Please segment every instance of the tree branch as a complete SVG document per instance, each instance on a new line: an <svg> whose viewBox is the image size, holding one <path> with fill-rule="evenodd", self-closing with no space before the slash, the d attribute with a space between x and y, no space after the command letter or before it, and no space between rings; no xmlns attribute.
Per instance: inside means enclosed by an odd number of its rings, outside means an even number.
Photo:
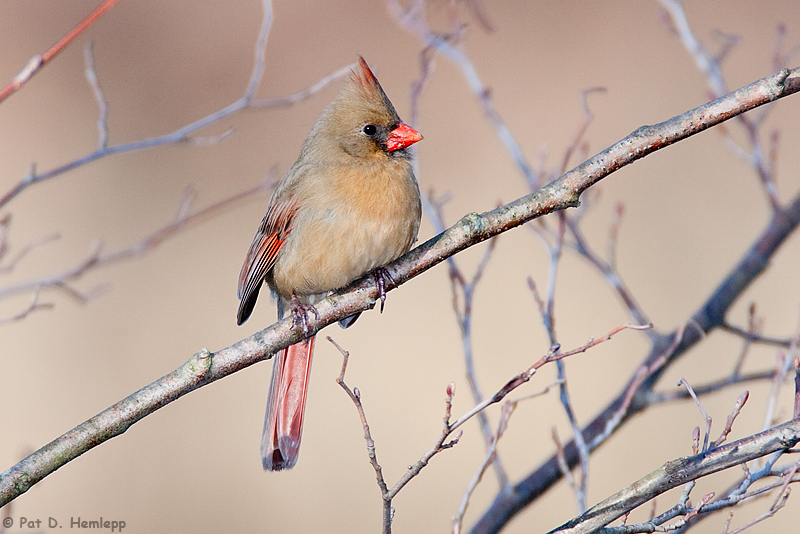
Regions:
<svg viewBox="0 0 800 534"><path fill-rule="evenodd" d="M793 420L765 431L742 439L724 446L692 456L669 461L655 471L593 507L584 514L553 530L550 534L573 534L593 532L665 491L691 481L775 452L788 449L800 442L800 420Z"/></svg>
<svg viewBox="0 0 800 534"><path fill-rule="evenodd" d="M682 327L666 335L654 335L651 350L621 393L591 422L583 430L584 439L593 451L624 421L647 406L648 394L666 368L698 342L705 333L722 326L727 310L757 276L766 268L771 257L800 222L800 194L789 205L774 212L770 223L739 262L705 303L688 322L698 328L687 328L676 347L670 347ZM671 128L679 123L688 127L705 129L698 121L712 120L721 122L722 117L731 118L732 108L726 111L722 103L731 100L757 98L756 94L766 95L752 84L656 126L640 128L628 137L568 173L551 184L557 183L580 168L594 169L597 164L607 163L621 166L630 162L622 147L628 146L636 156L640 150L655 150L654 145L641 145L638 136L648 134L654 129L664 131L665 137L655 143L669 143L674 135L680 135ZM554 454L543 464L508 491L500 494L471 529L471 534L496 533L512 517L529 503L546 491L562 477L557 458ZM571 441L563 448L570 469L578 464L578 456L575 443ZM790 85L796 88L798 70L793 70L791 75L781 81L784 71L773 79L779 86L791 79ZM639 374L639 369L652 367L666 355L666 360L644 379ZM596 161L600 156L618 150L619 154L609 160Z"/></svg>
<svg viewBox="0 0 800 534"><path fill-rule="evenodd" d="M536 192L486 213L465 215L457 224L408 253L386 268L399 286L458 252L542 215L577 205L581 193L616 170L655 151L700 132L737 115L800 90L800 69L784 70L778 74L769 76L716 100L657 125L641 127L627 137ZM202 386L270 357L278 350L304 338L302 329L292 329L292 320L288 318L213 354L204 348L178 369L130 396L42 448L0 475L0 506L14 499L50 473L103 441L122 433L134 423L161 407ZM768 258L800 221L800 196L790 207L776 212L769 229L709 302L695 317L697 324L705 330L721 323L725 310L755 276L765 268ZM349 315L374 307L379 292L369 275L355 282L349 287L330 296L316 306L320 316L309 319L310 334ZM671 358L675 358L698 338L688 332ZM657 369L641 386L646 387L660 374ZM574 461L574 445L571 453L568 445L565 454ZM520 499L516 505L518 509L525 504ZM664 338L666 347L670 338Z"/></svg>

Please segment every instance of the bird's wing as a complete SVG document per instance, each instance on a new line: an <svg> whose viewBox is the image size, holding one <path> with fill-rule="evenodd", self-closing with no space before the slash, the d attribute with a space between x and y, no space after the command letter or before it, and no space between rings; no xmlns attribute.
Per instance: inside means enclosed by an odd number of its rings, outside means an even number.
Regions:
<svg viewBox="0 0 800 534"><path fill-rule="evenodd" d="M261 286L267 274L275 264L279 252L291 231L293 215L296 207L296 202L290 198L271 205L267 212L251 245L241 271L238 286L238 296L241 301L238 318L240 324L249 317Z"/></svg>

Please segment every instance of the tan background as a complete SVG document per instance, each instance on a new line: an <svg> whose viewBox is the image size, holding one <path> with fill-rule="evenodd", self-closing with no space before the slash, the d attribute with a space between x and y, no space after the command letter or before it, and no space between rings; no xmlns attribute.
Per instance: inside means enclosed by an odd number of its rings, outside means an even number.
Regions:
<svg viewBox="0 0 800 534"><path fill-rule="evenodd" d="M270 363L257 365L179 400L56 472L13 503L13 516L125 520L131 532L377 532L380 519L380 500L354 407L334 382L342 360L328 343L319 341L300 461L291 473L263 474L258 451ZM56 292L42 296L57 306L2 329L0 358L0 469L183 363L196 349L221 349L275 320L273 306L264 298L245 327L235 326L236 282L241 262L268 200L265 195L172 239L144 257L97 271L75 283L83 291L108 283L108 291L84 306ZM110 104L110 141L116 144L164 134L238 99L248 79L261 12L258 2L123 1L0 109L0 191L22 178L33 161L43 172L91 151L96 145L96 105L83 76L82 44L94 41L97 70ZM488 36L470 19L465 43L499 110L531 161L546 146L548 167L555 166L581 121L580 90L599 85L609 90L590 99L596 119L588 134L593 154L644 124L659 122L706 101L705 82L682 47L661 23L657 2L487 2L486 9L497 30ZM330 88L297 107L244 113L202 132L237 131L226 143L204 147L168 147L110 157L27 190L2 212L13 214L11 243L16 248L57 230L62 239L32 253L2 284L54 272L81 260L96 236L111 250L126 246L171 220L188 184L198 188L200 207L261 182L274 165L281 174L290 166L309 127L337 89ZM619 269L657 328L668 331L689 317L765 225L769 213L754 173L723 147L720 136L711 131L648 158L604 180L585 220L587 236L602 251L615 204L624 201L627 212L619 243ZM353 353L346 381L361 390L385 474L390 484L432 444L439 430L446 384L457 381L456 414L471 407L445 267L441 265L391 294L385 314L368 313L348 332L332 327L325 331ZM395 25L381 2L344 2L277 1L260 97L293 93L364 54L403 118L409 115L410 82L417 76L420 41ZM453 195L445 211L451 223L469 211L485 211L526 193L526 187L454 66L440 57L421 106L420 188ZM548 343L525 281L529 274L545 286L549 259L535 234L524 228L502 236L474 303L476 365L484 392L490 392L546 352ZM592 457L589 502L593 504L672 458L690 453L691 429L702 422L693 404L662 406L635 420ZM793 0L753 1L688 2L689 18L698 35L710 43L714 28L743 37L724 65L732 89L768 74L777 24L787 23L790 43L800 42L800 4ZM439 456L396 498L395 532L445 532L482 455L482 441L473 422L456 448ZM0 6L0 81L11 79L33 54L43 51L98 3L6 0ZM606 284L584 261L567 253L558 277L557 327L563 347L574 347L629 319ZM617 391L648 347L642 334L628 333L567 363L576 412L584 423ZM800 244L794 237L728 317L744 325L748 302L758 302L769 334L790 336L798 322ZM514 481L551 453L550 429L555 424L565 440L570 433L555 395L518 408L500 450ZM739 352L740 342L717 333L668 374L661 387L670 389L681 375L696 385L726 372ZM782 130L778 185L785 200L797 190L798 97L791 97L775 108L769 124ZM544 532L575 515L571 491L561 485L515 519L508 532ZM762 424L768 388L752 386L753 396L732 437L755 433ZM718 431L743 385L704 400ZM474 497L466 525L484 511L498 487L491 471ZM778 518L751 531L764 532L797 522L794 498ZM702 482L693 496L725 488L739 473ZM751 368L773 366L775 349L758 349L751 354ZM551 380L555 369L547 369L520 391L533 392ZM458 257L469 273L484 249L480 246ZM769 506L762 500L733 519L737 525ZM1 304L3 317L26 304L28 295ZM700 526L700 532L721 532L724 513ZM786 388L779 407L789 416L791 392ZM424 219L419 238L432 236L432 224ZM435 19L442 20L446 2L435 3ZM673 496L658 500L662 510L674 504Z"/></svg>

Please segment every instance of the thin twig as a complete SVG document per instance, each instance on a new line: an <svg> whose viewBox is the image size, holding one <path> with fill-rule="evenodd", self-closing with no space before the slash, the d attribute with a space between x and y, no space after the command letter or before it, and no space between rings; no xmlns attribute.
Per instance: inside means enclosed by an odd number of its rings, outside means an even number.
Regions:
<svg viewBox="0 0 800 534"><path fill-rule="evenodd" d="M484 459L468 485L462 498L462 501L457 512L452 521L453 528L452 529L453 534L459 534L462 529L463 518L468 506L470 498L482 479L483 475L488 467L495 459L497 448L497 443L507 428L508 421L517 404L505 403L502 408L498 425L491 444Z"/></svg>
<svg viewBox="0 0 800 534"><path fill-rule="evenodd" d="M89 84L92 89L99 111L97 120L98 128L98 149L102 150L108 147L108 126L107 122L108 108L108 104L101 87L96 73L94 61L93 47L91 42L87 42L84 49L85 75Z"/></svg>
<svg viewBox="0 0 800 534"><path fill-rule="evenodd" d="M56 305L53 303L40 303L39 298L40 290L36 289L33 293L28 306L19 312L11 316L3 318L0 318L0 324L4 324L20 320L25 318L34 311L45 309L51 309Z"/></svg>
<svg viewBox="0 0 800 534"><path fill-rule="evenodd" d="M336 81L343 78L355 67L355 62L344 66L323 77L315 83L310 86L292 94L280 97L258 99L254 99L249 102L248 107L253 108L288 106L294 105L301 102L318 93Z"/></svg>
<svg viewBox="0 0 800 534"><path fill-rule="evenodd" d="M712 418L708 415L699 399L685 378L681 377L679 381L679 384L684 386L694 400L704 419L706 424L706 429L704 435L703 444L701 452L708 450L712 422Z"/></svg>
<svg viewBox="0 0 800 534"><path fill-rule="evenodd" d="M578 253L580 254L597 268L603 274L605 279L614 289L619 297L623 302L634 320L642 324L649 322L647 315L642 308L638 305L631 292L626 285L612 263L606 262L596 253L590 247L578 225L573 220L568 219L567 223L571 233L575 241L573 245Z"/></svg>
<svg viewBox="0 0 800 534"><path fill-rule="evenodd" d="M383 476L382 469L378 461L375 447L375 443L371 436L370 428L367 421L358 388L351 389L345 384L344 379L349 357L349 352L345 350L329 336L325 338L339 350L343 357L343 361L340 374L336 381L348 395L358 411L364 433L364 437L367 445L367 450L370 463L375 472L377 481L383 500L382 533L389 534L391 531L392 509L391 504L391 498L387 498L388 489Z"/></svg>
<svg viewBox="0 0 800 534"><path fill-rule="evenodd" d="M576 444L579 455L580 478L578 483L572 483L576 500L578 514L583 513L586 509L586 498L588 486L588 470L589 450L584 440L572 406L568 390L564 363L557 360L557 368L558 378L561 382L559 387L561 403L573 432L573 439ZM547 296L544 306L543 320L552 347L558 346L555 325L555 317L554 313L555 305L556 276L563 247L567 215L563 212L558 212L558 229L553 243L550 247L550 257Z"/></svg>
<svg viewBox="0 0 800 534"><path fill-rule="evenodd" d="M773 423L775 419L774 413L778 397L784 378L794 363L794 356L796 353L797 345L800 338L800 328L790 344L788 353L781 351L778 352L775 371L772 382L768 405L763 426L763 429L769 428Z"/></svg>
<svg viewBox="0 0 800 534"><path fill-rule="evenodd" d="M794 405L793 410L793 419L797 419L800 418L800 357L795 356L794 360L795 374L795 380L794 378L795 386Z"/></svg>
<svg viewBox="0 0 800 534"><path fill-rule="evenodd" d="M487 407L500 401L509 393L530 379L537 370L547 364L584 352L597 345L609 340L615 335L625 329L644 330L651 328L651 325L636 325L624 324L613 329L605 335L596 339L590 339L586 344L566 352L559 352L560 346L552 347L550 351L530 367L510 380L492 396L474 407L449 426L451 431L459 427L473 416Z"/></svg>
<svg viewBox="0 0 800 534"><path fill-rule="evenodd" d="M711 448L719 447L725 441L732 430L733 423L740 413L742 408L749 398L749 391L744 391L738 398L732 412L728 417L724 428L719 438L711 444Z"/></svg>
<svg viewBox="0 0 800 534"><path fill-rule="evenodd" d="M556 456L558 460L558 465L561 472L567 482L572 489L573 493L577 494L581 492L581 485L576 483L574 478L568 465L565 457L563 445L558 435L557 429L554 425L551 432L552 439L554 443L556 451ZM579 514L583 513L586 510L581 510Z"/></svg>
<svg viewBox="0 0 800 534"><path fill-rule="evenodd" d="M37 248L50 243L60 238L60 234L56 233L51 233L27 244L20 249L9 262L4 265L0 266L0 273L11 273L21 261L31 252ZM8 230L4 226L4 231Z"/></svg>

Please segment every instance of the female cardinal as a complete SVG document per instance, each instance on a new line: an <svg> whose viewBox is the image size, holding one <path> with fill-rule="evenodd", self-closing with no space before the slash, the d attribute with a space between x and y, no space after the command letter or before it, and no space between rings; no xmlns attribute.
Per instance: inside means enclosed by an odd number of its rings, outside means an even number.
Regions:
<svg viewBox="0 0 800 534"><path fill-rule="evenodd" d="M240 303L237 318L239 326L248 319L255 305L262 282L266 282L277 299L279 320L288 310L305 325L308 310L313 310L313 304L331 291L345 286L365 273L379 269L407 251L416 238L421 216L419 188L413 173L410 154L405 149L423 138L418 132L401 122L393 106L363 58L359 57L358 65L336 99L327 107L307 136L297 160L277 186L242 267L238 288ZM261 447L264 470L281 470L293 467L298 458L314 336L279 351L274 364ZM382 274L376 274L376 280L383 294ZM339 323L348 327L356 318L352 317Z"/></svg>

